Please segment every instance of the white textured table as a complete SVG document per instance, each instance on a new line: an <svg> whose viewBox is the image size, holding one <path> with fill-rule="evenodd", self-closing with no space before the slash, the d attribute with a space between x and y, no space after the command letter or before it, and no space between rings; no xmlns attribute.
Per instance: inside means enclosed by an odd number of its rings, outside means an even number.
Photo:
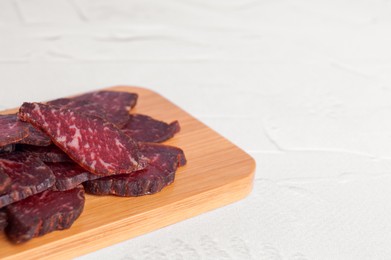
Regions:
<svg viewBox="0 0 391 260"><path fill-rule="evenodd" d="M16 107L25 101L45 100L118 84L137 85L155 90L198 118L247 151L258 161L253 193L245 200L85 256L79 259L329 259L390 259L391 253L391 3L387 1L303 1L240 1L178 0L159 1L47 0L0 0L0 108Z"/></svg>

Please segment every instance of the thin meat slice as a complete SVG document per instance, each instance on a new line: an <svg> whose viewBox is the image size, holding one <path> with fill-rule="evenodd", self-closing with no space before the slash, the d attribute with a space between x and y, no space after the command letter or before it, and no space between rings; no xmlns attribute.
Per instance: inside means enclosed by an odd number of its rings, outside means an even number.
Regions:
<svg viewBox="0 0 391 260"><path fill-rule="evenodd" d="M86 115L99 117L108 121L109 121L107 117L106 112L103 107L99 104L88 100L83 100L69 99L64 98L56 100L50 101L46 104L52 105L63 108L67 108L72 110L75 112L80 113Z"/></svg>
<svg viewBox="0 0 391 260"><path fill-rule="evenodd" d="M106 108L109 107L115 111L118 111L124 109L129 110L135 106L137 102L138 97L138 93L133 93L117 91L110 91L104 90L102 91L97 91L86 93L75 97L72 99L79 100L89 100L98 103L102 104L102 106Z"/></svg>
<svg viewBox="0 0 391 260"><path fill-rule="evenodd" d="M157 193L165 187L173 182L175 178L175 173L178 166L182 166L186 164L186 159L182 150L176 147L157 144L151 144L145 143L140 145L140 149L144 156L146 156L148 160L148 164L146 168L130 174L125 174L109 176L83 183L84 186L87 193L98 195L106 195L110 194L120 196L138 196Z"/></svg>
<svg viewBox="0 0 391 260"><path fill-rule="evenodd" d="M0 210L0 232L4 230L8 223L7 220L7 215L5 211L4 210Z"/></svg>
<svg viewBox="0 0 391 260"><path fill-rule="evenodd" d="M71 98L61 98L53 100L47 102L48 105L52 105L56 106L61 107L68 105L72 100Z"/></svg>
<svg viewBox="0 0 391 260"><path fill-rule="evenodd" d="M56 182L53 189L61 191L72 189L76 187L80 184L84 182L89 180L93 180L99 178L99 176L91 173L87 171L74 162L62 162L58 163L45 163L53 172L56 178Z"/></svg>
<svg viewBox="0 0 391 260"><path fill-rule="evenodd" d="M161 121L156 120L149 116L138 114L130 114L129 120L125 126L121 128L124 133L133 139L140 142L156 142L154 143L162 142L169 139L181 130L178 121L175 121L169 124Z"/></svg>
<svg viewBox="0 0 391 260"><path fill-rule="evenodd" d="M97 91L88 93L72 98L62 98L47 102L50 105L54 105L59 107L68 108L80 113L101 117L119 127L124 126L128 120L130 109L134 107L137 103L138 95L134 93L110 91Z"/></svg>
<svg viewBox="0 0 391 260"><path fill-rule="evenodd" d="M0 168L0 195L5 193L9 191L11 187L11 179L7 173L5 172L3 168Z"/></svg>
<svg viewBox="0 0 391 260"><path fill-rule="evenodd" d="M19 143L36 145L45 146L50 144L51 142L50 138L40 131L36 129L29 124L25 122L19 120L16 114L12 114L10 115L0 115L0 147L1 151L4 150L6 151L11 147L7 146L15 143Z"/></svg>
<svg viewBox="0 0 391 260"><path fill-rule="evenodd" d="M137 144L112 124L100 118L85 115L77 113L71 110L43 104L39 103L24 103L21 107L19 113L19 117L23 120L28 122L39 128L51 137L52 141L82 167L88 171L100 175L106 175L128 173L141 169L145 167L145 163L141 157Z"/></svg>
<svg viewBox="0 0 391 260"><path fill-rule="evenodd" d="M24 144L26 144L38 146L47 146L51 144L51 140L50 139L46 134L30 125L29 124L28 131L28 135L17 143Z"/></svg>
<svg viewBox="0 0 391 260"><path fill-rule="evenodd" d="M68 155L59 148L53 144L48 146L39 146L29 145L17 144L16 146L16 150L24 153L31 154L37 157L44 162L71 162L72 160Z"/></svg>
<svg viewBox="0 0 391 260"><path fill-rule="evenodd" d="M51 187L55 182L55 177L50 169L40 160L36 157L32 155L14 152L10 154L2 154L0 157L0 168L8 175L11 180L11 185L6 192L0 195L0 208L15 202L26 198L30 196L43 191Z"/></svg>
<svg viewBox="0 0 391 260"><path fill-rule="evenodd" d="M12 242L17 243L25 242L35 237L43 235L56 230L68 229L81 214L83 210L85 201L83 188L80 186L74 189L65 191L58 191L48 190L30 197L26 199L10 205L6 208L8 216L8 221L9 223L5 231L7 236Z"/></svg>
<svg viewBox="0 0 391 260"><path fill-rule="evenodd" d="M106 113L106 117L108 121L120 127L124 125L128 121L129 113L130 109L136 105L138 97L137 93L120 92L112 91L95 91L97 92L92 92L81 95L74 98L76 100L88 100L94 103L98 104L103 108Z"/></svg>
<svg viewBox="0 0 391 260"><path fill-rule="evenodd" d="M18 142L24 138L28 135L28 127L29 125L23 122L22 122L18 119L16 114L12 114L8 115L0 115L0 147L6 146L6 145Z"/></svg>

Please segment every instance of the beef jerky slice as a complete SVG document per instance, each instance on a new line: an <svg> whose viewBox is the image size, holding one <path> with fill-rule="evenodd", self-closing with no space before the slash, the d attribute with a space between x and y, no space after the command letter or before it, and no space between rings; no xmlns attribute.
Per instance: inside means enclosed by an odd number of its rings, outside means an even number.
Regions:
<svg viewBox="0 0 391 260"><path fill-rule="evenodd" d="M87 93L70 99L63 98L47 102L48 104L70 109L81 113L100 117L120 127L124 126L127 122L129 117L129 110L135 106L137 101L138 95L134 93L107 91L99 91Z"/></svg>
<svg viewBox="0 0 391 260"><path fill-rule="evenodd" d="M19 116L22 120L29 122L42 130L51 137L52 141L82 167L90 172L100 175L106 175L126 173L141 169L145 167L144 163L139 152L137 144L112 124L100 118L83 115L70 110L48 105L37 103L25 103L20 107Z"/></svg>
<svg viewBox="0 0 391 260"><path fill-rule="evenodd" d="M21 143L28 144L45 146L50 144L51 142L50 138L40 131L36 129L29 124L21 121L18 119L16 114L12 114L10 115L0 115L0 147L4 149L3 147L7 147L8 144Z"/></svg>
<svg viewBox="0 0 391 260"><path fill-rule="evenodd" d="M145 115L137 114L130 114L129 120L125 126L121 128L124 133L133 139L137 141L144 142L162 142L174 136L181 129L177 120L169 124L161 121L156 120L151 117Z"/></svg>
<svg viewBox="0 0 391 260"><path fill-rule="evenodd" d="M0 168L0 195L5 193L8 192L11 186L11 179L7 173L6 174L3 168Z"/></svg>
<svg viewBox="0 0 391 260"><path fill-rule="evenodd" d="M96 180L88 181L83 184L87 193L99 195L105 195L110 194L120 196L138 196L157 193L165 187L173 182L175 177L175 173L178 166L186 165L186 160L183 151L176 147L157 144L149 144L145 143L140 145L140 148L144 156L148 157L148 164L146 168L130 174L124 174L104 177Z"/></svg>
<svg viewBox="0 0 391 260"><path fill-rule="evenodd" d="M109 91L98 91L96 92L92 92L76 97L75 96L75 100L88 100L92 102L100 105L104 110L106 114L106 119L110 122L120 127L126 124L128 120L129 114L130 109L134 107L137 103L138 95L134 93L123 92Z"/></svg>
<svg viewBox="0 0 391 260"><path fill-rule="evenodd" d="M4 210L0 210L0 232L4 230L7 225L7 215L5 211Z"/></svg>
<svg viewBox="0 0 391 260"><path fill-rule="evenodd" d="M48 146L37 146L29 145L17 144L16 146L16 150L25 153L34 155L44 162L69 162L73 160L64 152L59 148L53 144Z"/></svg>
<svg viewBox="0 0 391 260"><path fill-rule="evenodd" d="M10 153L14 151L15 149L15 144L9 144L7 145L6 145L2 147L0 147L0 153Z"/></svg>
<svg viewBox="0 0 391 260"><path fill-rule="evenodd" d="M8 221L9 223L5 231L7 236L12 242L17 243L25 242L35 237L44 235L55 230L61 230L69 228L80 215L83 210L85 201L83 188L81 186L74 189L66 191L58 191L48 190L30 197L26 199L10 205L6 208L8 216Z"/></svg>
<svg viewBox="0 0 391 260"><path fill-rule="evenodd" d="M56 100L48 102L49 105L53 105L58 107L71 109L75 112L87 115L99 117L108 121L106 114L106 111L98 104L88 100L63 99L58 99L60 100ZM63 101L66 100L68 101Z"/></svg>
<svg viewBox="0 0 391 260"><path fill-rule="evenodd" d="M7 192L1 195L0 196L0 208L12 203L26 198L27 197L43 191L51 187L55 182L55 177L50 169L40 160L36 156L16 152L9 154L2 154L0 157L0 168L8 175L11 180L11 185Z"/></svg>
<svg viewBox="0 0 391 260"><path fill-rule="evenodd" d="M61 191L72 189L76 187L80 184L84 182L89 180L93 180L100 177L99 176L88 172L77 164L73 162L64 162L60 163L45 163L53 172L56 178L56 182L53 189Z"/></svg>
<svg viewBox="0 0 391 260"><path fill-rule="evenodd" d="M29 125L25 123L20 121L17 117L15 113L10 115L0 115L0 147L6 146L6 145L18 142L24 138L28 135L28 127Z"/></svg>
<svg viewBox="0 0 391 260"><path fill-rule="evenodd" d="M51 144L51 141L49 137L41 131L37 129L30 125L29 124L28 131L28 135L17 143L33 145L38 146L47 146Z"/></svg>
<svg viewBox="0 0 391 260"><path fill-rule="evenodd" d="M52 105L56 106L61 107L68 105L72 100L71 98L61 98L53 100L47 102L48 105Z"/></svg>

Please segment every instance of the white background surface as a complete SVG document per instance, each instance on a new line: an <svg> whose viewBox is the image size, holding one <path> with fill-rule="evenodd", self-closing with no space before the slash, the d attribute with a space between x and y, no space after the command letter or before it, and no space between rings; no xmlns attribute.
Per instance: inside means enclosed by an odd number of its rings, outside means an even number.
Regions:
<svg viewBox="0 0 391 260"><path fill-rule="evenodd" d="M82 257L80 259L284 259L294 260L315 259L391 259L391 2L386 0L277 1L141 0L136 1L70 0L0 0L0 109L16 107L24 101L41 101L118 84L145 86L158 92L207 124L251 154L258 161L253 193L242 201Z"/></svg>

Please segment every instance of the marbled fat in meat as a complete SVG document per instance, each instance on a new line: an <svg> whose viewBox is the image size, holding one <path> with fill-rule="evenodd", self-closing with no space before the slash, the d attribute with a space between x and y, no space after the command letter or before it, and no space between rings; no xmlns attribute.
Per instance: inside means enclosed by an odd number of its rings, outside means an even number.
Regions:
<svg viewBox="0 0 391 260"><path fill-rule="evenodd" d="M81 166L90 172L100 175L106 175L128 173L145 168L145 163L138 149L137 143L133 141L112 124L98 117L89 116L74 112L70 109L66 109L39 103L24 103L21 107L19 113L19 117L23 120L28 122L39 128L51 137L52 141L72 158L76 162Z"/></svg>

